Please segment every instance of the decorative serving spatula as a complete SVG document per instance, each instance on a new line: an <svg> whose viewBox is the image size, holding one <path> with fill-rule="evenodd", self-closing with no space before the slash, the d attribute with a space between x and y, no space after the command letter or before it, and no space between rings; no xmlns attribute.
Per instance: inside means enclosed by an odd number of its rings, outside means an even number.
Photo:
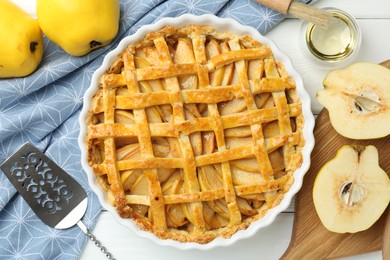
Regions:
<svg viewBox="0 0 390 260"><path fill-rule="evenodd" d="M86 211L88 198L86 193L82 186L49 158L30 143L26 143L21 147L1 165L1 169L20 194L39 218L46 224L57 229L65 229L74 226L76 223L80 228L89 238L105 254L108 259L115 259L100 242L96 238L83 223L81 219L84 215Z"/></svg>

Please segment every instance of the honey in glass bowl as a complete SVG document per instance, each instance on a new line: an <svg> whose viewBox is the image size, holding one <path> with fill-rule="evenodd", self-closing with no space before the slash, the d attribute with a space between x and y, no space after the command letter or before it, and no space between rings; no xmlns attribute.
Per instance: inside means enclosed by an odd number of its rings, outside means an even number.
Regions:
<svg viewBox="0 0 390 260"><path fill-rule="evenodd" d="M323 8L332 13L332 17L329 22L327 28L320 27L312 23L302 23L301 46L307 58L308 58L317 65L328 68L332 68L344 66L351 61L356 55L360 47L361 41L361 32L354 18L342 10L327 7L329 8Z"/></svg>

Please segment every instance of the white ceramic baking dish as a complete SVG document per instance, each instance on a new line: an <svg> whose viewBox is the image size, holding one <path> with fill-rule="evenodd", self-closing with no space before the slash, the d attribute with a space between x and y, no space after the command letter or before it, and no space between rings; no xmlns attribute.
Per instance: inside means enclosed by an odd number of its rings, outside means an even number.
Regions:
<svg viewBox="0 0 390 260"><path fill-rule="evenodd" d="M154 24L143 26L134 34L126 37L122 39L117 47L106 55L102 64L95 72L92 77L91 84L84 97L84 106L79 118L80 126L79 144L81 151L81 162L84 169L88 176L89 183L92 189L97 195L102 206L113 215L118 222L129 228L135 233L142 237L149 239L160 245L172 246L181 249L200 249L204 250L213 248L219 246L227 246L232 244L239 240L253 236L256 232L273 223L278 214L285 210L289 205L294 195L300 190L304 175L309 168L310 162L310 155L314 145L313 129L314 127L314 119L311 109L311 104L310 97L304 88L302 78L294 68L288 56L279 51L274 42L260 34L257 30L251 27L242 25L230 18L222 18L212 15L208 15L196 16L187 14L174 18L163 18ZM298 94L301 100L305 123L303 130L304 139L306 143L303 149L303 162L300 168L294 174L295 180L290 190L286 193L284 198L280 204L269 211L264 217L253 223L246 230L238 231L230 239L217 238L207 244L187 243L182 243L171 239L163 240L157 237L152 233L140 230L134 222L130 219L121 218L113 207L107 201L105 192L98 186L95 176L88 164L87 157L87 148L84 142L86 131L86 118L93 94L97 91L99 79L111 65L123 49L130 44L142 39L147 33L157 30L167 25L179 26L183 26L188 24L195 24L212 26L221 31L230 31L239 35L247 34L256 40L271 47L275 58L281 61L290 75L296 82Z"/></svg>

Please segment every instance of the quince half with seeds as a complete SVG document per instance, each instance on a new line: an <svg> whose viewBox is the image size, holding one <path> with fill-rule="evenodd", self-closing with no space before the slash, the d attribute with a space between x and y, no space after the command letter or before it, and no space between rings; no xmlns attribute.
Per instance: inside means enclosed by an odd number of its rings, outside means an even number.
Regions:
<svg viewBox="0 0 390 260"><path fill-rule="evenodd" d="M317 92L317 99L329 112L330 119L331 123L337 132L343 136L352 139L372 139L384 137L390 134L390 70L378 64L364 62L360 62L340 70L334 70L328 73L323 82L324 90Z"/></svg>
<svg viewBox="0 0 390 260"><path fill-rule="evenodd" d="M322 167L315 180L313 188L313 199L315 208L322 223L328 230L338 233L354 233L365 230L372 226L381 216L389 204L390 200L390 179L384 170L379 166L378 159L378 152L375 146L356 146L344 145L338 151L336 157L331 160Z"/></svg>

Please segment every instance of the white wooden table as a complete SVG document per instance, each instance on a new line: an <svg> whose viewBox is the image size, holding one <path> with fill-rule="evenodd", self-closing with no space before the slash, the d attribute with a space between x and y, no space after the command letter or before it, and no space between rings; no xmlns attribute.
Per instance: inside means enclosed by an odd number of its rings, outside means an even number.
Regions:
<svg viewBox="0 0 390 260"><path fill-rule="evenodd" d="M118 259L135 259L139 260L160 259L186 259L190 260L203 259L223 260L232 259L278 259L284 252L288 246L291 234L294 215L292 204L289 209L280 215L272 225L260 231L254 236L248 239L242 240L227 248L218 248L207 251L201 251L195 250L183 251L173 248L159 246L148 240L138 237L130 230L117 223L108 211L102 212L93 231L96 236L113 254ZM363 34L361 49L355 61L368 61L377 63L390 58L390 0L321 0L314 5L321 7L331 6L344 10L356 18ZM318 114L322 108L316 100L315 95L318 90L322 88L322 81L327 71L319 69L302 57L298 44L298 38L301 21L289 17L266 35L276 43L279 49L290 57L295 67L302 76L307 90L310 94L312 99L312 109L314 114ZM92 242L88 241L80 259L104 260L104 256ZM353 257L347 259L381 259L381 251ZM25 5L33 7L35 1L15 0Z"/></svg>
<svg viewBox="0 0 390 260"><path fill-rule="evenodd" d="M260 231L253 237L239 241L235 244L227 248L218 248L207 251L192 250L188 251L183 251L173 248L162 247L150 241L138 237L131 231L117 223L110 213L103 211L93 232L118 259L173 259L211 259L215 260L238 259L278 259L284 252L288 246L291 234L294 215L292 204L287 212L282 213L270 227ZM390 58L390 0L321 0L314 4L320 7L332 6L341 9L351 14L357 19L363 35L361 49L355 61L368 61L377 63ZM279 49L290 57L295 67L304 79L305 86L312 98L312 109L314 114L318 114L323 107L316 100L315 93L322 88L322 81L328 70L320 70L303 58L298 45L298 38L301 22L296 19L288 18L265 35L276 43ZM88 242L81 259L105 259L92 242ZM381 251L353 257L347 259L381 259Z"/></svg>

